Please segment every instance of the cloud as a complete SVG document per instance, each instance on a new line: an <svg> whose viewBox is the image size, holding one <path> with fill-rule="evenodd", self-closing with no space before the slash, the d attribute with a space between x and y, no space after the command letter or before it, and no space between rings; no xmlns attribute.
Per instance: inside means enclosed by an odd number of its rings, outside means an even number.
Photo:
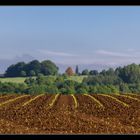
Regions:
<svg viewBox="0 0 140 140"><path fill-rule="evenodd" d="M51 51L45 50L38 50L40 53L49 55L54 56L61 56L65 57L78 56L78 55L64 52Z"/></svg>
<svg viewBox="0 0 140 140"><path fill-rule="evenodd" d="M119 57L132 57L132 55L124 53L119 52L115 52L103 50L98 50L94 53L98 54L110 56Z"/></svg>
<svg viewBox="0 0 140 140"><path fill-rule="evenodd" d="M130 52L135 52L136 50L132 48L128 48L127 51Z"/></svg>

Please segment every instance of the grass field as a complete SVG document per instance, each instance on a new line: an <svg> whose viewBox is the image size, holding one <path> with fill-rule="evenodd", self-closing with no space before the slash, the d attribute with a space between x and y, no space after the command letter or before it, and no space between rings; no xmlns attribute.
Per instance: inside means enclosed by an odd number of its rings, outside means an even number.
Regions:
<svg viewBox="0 0 140 140"><path fill-rule="evenodd" d="M68 77L68 80L72 80L76 81L80 83L82 82L83 78L88 77L86 76L72 76Z"/></svg>
<svg viewBox="0 0 140 140"><path fill-rule="evenodd" d="M14 78L0 78L0 81L3 82L10 82L19 83L23 83L26 78L24 77L16 77Z"/></svg>
<svg viewBox="0 0 140 140"><path fill-rule="evenodd" d="M8 82L19 83L23 83L25 81L26 77L16 77L14 78L0 78L0 81L3 82ZM73 80L78 82L82 82L83 78L87 76L71 76L67 78L69 79L67 80ZM46 77L47 77L47 76L46 75ZM56 77L56 76L55 75L55 77Z"/></svg>

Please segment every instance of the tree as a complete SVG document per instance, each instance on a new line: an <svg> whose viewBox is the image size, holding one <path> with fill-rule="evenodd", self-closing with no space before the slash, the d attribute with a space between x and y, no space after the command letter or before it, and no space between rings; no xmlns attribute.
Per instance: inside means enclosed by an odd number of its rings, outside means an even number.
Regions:
<svg viewBox="0 0 140 140"><path fill-rule="evenodd" d="M89 75L98 75L98 71L96 70L91 70L89 73Z"/></svg>
<svg viewBox="0 0 140 140"><path fill-rule="evenodd" d="M85 83L81 83L79 84L75 87L76 91L76 93L85 94L83 93L88 93L89 89L88 85Z"/></svg>
<svg viewBox="0 0 140 140"><path fill-rule="evenodd" d="M93 76L89 76L83 79L83 82L88 84L89 85L98 85L96 84L103 85L110 85L108 84L112 85L115 85L121 83L119 82L123 82L122 81L119 77L115 75L113 76L109 75L105 75L99 74L100 75Z"/></svg>
<svg viewBox="0 0 140 140"><path fill-rule="evenodd" d="M52 61L48 60L46 60L40 63L38 60L34 60L28 63L27 64L23 62L19 62L15 64L9 66L5 72L4 76L7 77L20 77L21 75L23 76L27 75L25 76L32 76L30 75L34 76L39 75L37 74L41 73L45 75L56 75L58 72L58 68Z"/></svg>
<svg viewBox="0 0 140 140"><path fill-rule="evenodd" d="M114 69L113 68L109 68L106 72L107 75L109 75L113 76L115 73Z"/></svg>
<svg viewBox="0 0 140 140"><path fill-rule="evenodd" d="M103 70L99 73L104 76L106 75L106 70Z"/></svg>
<svg viewBox="0 0 140 140"><path fill-rule="evenodd" d="M76 88L76 93L80 94L84 94L89 92L85 89L86 88L81 87L77 89Z"/></svg>
<svg viewBox="0 0 140 140"><path fill-rule="evenodd" d="M27 64L26 63L25 69L28 74L29 77L31 74L30 72L33 71L35 72L34 76L38 74L39 72L40 74L41 69L41 65L39 61L38 60L34 60L32 61Z"/></svg>
<svg viewBox="0 0 140 140"><path fill-rule="evenodd" d="M89 91L87 91L91 94L94 93L98 93L97 88L97 86L89 86Z"/></svg>
<svg viewBox="0 0 140 140"><path fill-rule="evenodd" d="M124 83L120 83L119 88L120 92L125 93L129 93L130 92L128 84Z"/></svg>
<svg viewBox="0 0 140 140"><path fill-rule="evenodd" d="M64 77L62 76L58 76L55 80L55 85L58 87L62 87L62 86L64 82Z"/></svg>
<svg viewBox="0 0 140 140"><path fill-rule="evenodd" d="M44 85L48 86L53 85L55 81L55 77L45 76L39 75L41 76L37 76L36 79L36 83L40 85L44 84Z"/></svg>
<svg viewBox="0 0 140 140"><path fill-rule="evenodd" d="M63 79L67 79L68 77L69 76L65 73L62 74Z"/></svg>
<svg viewBox="0 0 140 140"><path fill-rule="evenodd" d="M26 76L26 72L22 70L21 72L21 76L24 77Z"/></svg>
<svg viewBox="0 0 140 140"><path fill-rule="evenodd" d="M61 88L60 91L60 93L65 94L75 94L76 92L74 88L70 87L64 87L66 88Z"/></svg>
<svg viewBox="0 0 140 140"><path fill-rule="evenodd" d="M49 85L51 86L47 86L46 89L46 93L56 94L60 92L59 91L58 88L54 85Z"/></svg>
<svg viewBox="0 0 140 140"><path fill-rule="evenodd" d="M36 79L35 79L31 77L27 78L26 78L24 82L28 85L30 86L36 84Z"/></svg>
<svg viewBox="0 0 140 140"><path fill-rule="evenodd" d="M79 69L77 64L76 66L75 72L78 76L79 74Z"/></svg>
<svg viewBox="0 0 140 140"><path fill-rule="evenodd" d="M41 76L45 76L41 73L39 73L36 75L40 77Z"/></svg>
<svg viewBox="0 0 140 140"><path fill-rule="evenodd" d="M24 70L25 66L25 63L23 62L18 62L17 64L9 66L6 71L5 73L5 77L17 77L21 76L21 71Z"/></svg>
<svg viewBox="0 0 140 140"><path fill-rule="evenodd" d="M32 86L28 88L26 92L32 94L41 94L46 93L45 88L46 90L46 86L44 85L32 85Z"/></svg>
<svg viewBox="0 0 140 140"><path fill-rule="evenodd" d="M49 60L44 60L46 61L41 62L41 73L43 73L45 75L54 75L58 74L58 69L59 69L55 64L54 62L53 64L53 62Z"/></svg>
<svg viewBox="0 0 140 140"><path fill-rule="evenodd" d="M74 75L74 73L71 67L68 67L65 72L68 76L70 76Z"/></svg>
<svg viewBox="0 0 140 140"><path fill-rule="evenodd" d="M133 64L125 66L119 70L118 75L125 83L139 83L140 81L140 66L133 63Z"/></svg>
<svg viewBox="0 0 140 140"><path fill-rule="evenodd" d="M29 72L29 76L35 76L36 74L34 70L32 70Z"/></svg>
<svg viewBox="0 0 140 140"><path fill-rule="evenodd" d="M82 71L82 75L88 75L89 73L88 69L86 69Z"/></svg>

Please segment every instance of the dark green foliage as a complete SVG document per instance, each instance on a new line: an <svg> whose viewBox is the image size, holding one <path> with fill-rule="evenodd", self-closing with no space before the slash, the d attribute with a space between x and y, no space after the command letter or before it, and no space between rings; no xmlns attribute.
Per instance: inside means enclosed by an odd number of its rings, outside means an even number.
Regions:
<svg viewBox="0 0 140 140"><path fill-rule="evenodd" d="M140 83L140 66L135 64L131 64L131 65L126 66L118 70L118 76L126 83Z"/></svg>
<svg viewBox="0 0 140 140"><path fill-rule="evenodd" d="M25 65L25 69L28 76L34 76L38 74L39 72L40 74L41 69L41 65L39 61L38 60L34 60L30 62Z"/></svg>
<svg viewBox="0 0 140 140"><path fill-rule="evenodd" d="M97 86L89 86L89 91L87 92L91 94L94 93L98 93L98 91Z"/></svg>
<svg viewBox="0 0 140 140"><path fill-rule="evenodd" d="M35 76L36 74L34 70L30 70L29 75L30 76Z"/></svg>
<svg viewBox="0 0 140 140"><path fill-rule="evenodd" d="M46 86L46 91L45 89L46 93L56 94L60 92L59 91L58 88L54 85L48 85L50 86Z"/></svg>
<svg viewBox="0 0 140 140"><path fill-rule="evenodd" d="M27 88L27 85L23 84L19 83L21 84L7 82L3 83L0 82L0 93L24 93Z"/></svg>
<svg viewBox="0 0 140 140"><path fill-rule="evenodd" d="M130 92L129 85L125 83L120 83L119 85L119 89L121 93L129 93Z"/></svg>
<svg viewBox="0 0 140 140"><path fill-rule="evenodd" d="M88 87L87 84L83 83L76 85L76 93L81 93L79 94L88 93L89 89L89 85Z"/></svg>
<svg viewBox="0 0 140 140"><path fill-rule="evenodd" d="M89 85L98 85L96 84L103 85L109 85L110 84L115 85L120 83L121 81L122 80L118 77L114 75L114 76L109 75L105 75L99 74L101 75L94 76L90 76L86 78L83 79L83 82L88 84Z"/></svg>
<svg viewBox="0 0 140 140"><path fill-rule="evenodd" d="M65 73L63 73L62 76L65 80L66 79L68 78L68 75Z"/></svg>
<svg viewBox="0 0 140 140"><path fill-rule="evenodd" d="M98 75L98 71L96 70L91 70L89 73L89 75Z"/></svg>
<svg viewBox="0 0 140 140"><path fill-rule="evenodd" d="M28 89L27 87L26 93L31 94L42 94L46 92L46 90L45 92L46 86L44 85L34 85L30 86Z"/></svg>
<svg viewBox="0 0 140 140"><path fill-rule="evenodd" d="M37 76L44 76L44 74L40 73L38 73Z"/></svg>
<svg viewBox="0 0 140 140"><path fill-rule="evenodd" d="M79 70L78 65L76 65L75 74L79 75Z"/></svg>
<svg viewBox="0 0 140 140"><path fill-rule="evenodd" d="M58 74L58 69L59 69L53 62L49 60L44 60L46 61L41 62L41 73L45 75L54 75Z"/></svg>
<svg viewBox="0 0 140 140"><path fill-rule="evenodd" d="M86 69L82 71L82 75L88 75L89 73L88 69Z"/></svg>
<svg viewBox="0 0 140 140"><path fill-rule="evenodd" d="M20 62L14 65L9 66L6 71L4 76L7 77L19 77L32 76L36 76L40 74L47 75L56 75L58 72L58 68L52 61L48 60L46 60L40 63L38 60L34 60L30 62L26 64L27 63L21 62Z"/></svg>
<svg viewBox="0 0 140 140"><path fill-rule="evenodd" d="M26 72L22 70L20 74L22 78L23 77L26 77L27 76Z"/></svg>
<svg viewBox="0 0 140 140"><path fill-rule="evenodd" d="M60 93L63 94L74 94L75 93L75 89L72 87L68 87L68 86L64 88L60 88Z"/></svg>
<svg viewBox="0 0 140 140"><path fill-rule="evenodd" d="M27 85L31 86L32 85L37 84L37 81L33 78L29 77L28 79L27 77L25 81L24 81Z"/></svg>
<svg viewBox="0 0 140 140"><path fill-rule="evenodd" d="M22 76L21 70L22 71L24 71L25 65L25 63L24 62L20 62L14 65L9 66L6 71L5 73L5 77L15 77Z"/></svg>
<svg viewBox="0 0 140 140"><path fill-rule="evenodd" d="M114 94L115 93L119 93L119 89L116 87L112 85L97 85L95 86L90 86L89 89L89 93L108 93L106 94L110 93Z"/></svg>
<svg viewBox="0 0 140 140"><path fill-rule="evenodd" d="M81 94L89 93L88 92L84 87L80 87L76 89L76 93Z"/></svg>
<svg viewBox="0 0 140 140"><path fill-rule="evenodd" d="M127 85L129 86L129 91L133 93L137 93L140 94L140 83L136 84L131 84Z"/></svg>
<svg viewBox="0 0 140 140"><path fill-rule="evenodd" d="M63 86L63 82L64 84L65 78L62 76L58 76L55 80L55 84L58 88L62 88Z"/></svg>

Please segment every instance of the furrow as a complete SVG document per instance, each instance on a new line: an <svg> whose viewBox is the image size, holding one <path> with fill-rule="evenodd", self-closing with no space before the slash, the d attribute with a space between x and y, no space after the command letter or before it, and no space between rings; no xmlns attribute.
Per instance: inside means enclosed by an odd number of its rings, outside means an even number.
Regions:
<svg viewBox="0 0 140 140"><path fill-rule="evenodd" d="M136 101L140 102L140 99L126 95L118 95L120 96L128 98Z"/></svg>
<svg viewBox="0 0 140 140"><path fill-rule="evenodd" d="M23 104L22 106L25 106L29 104L35 100L45 95L46 94L43 94L39 95L31 99Z"/></svg>
<svg viewBox="0 0 140 140"><path fill-rule="evenodd" d="M117 102L118 102L124 106L127 107L129 107L129 105L125 103L114 97L110 95L104 94L97 94L99 95L111 98Z"/></svg>
<svg viewBox="0 0 140 140"><path fill-rule="evenodd" d="M1 103L0 106L0 107L9 103L13 102L17 100L25 97L29 96L31 95L22 95L22 96L14 98L15 99L11 99L7 101Z"/></svg>
<svg viewBox="0 0 140 140"><path fill-rule="evenodd" d="M90 95L86 94L83 94L88 97L89 97L99 105L99 107L104 107L102 103L94 97Z"/></svg>
<svg viewBox="0 0 140 140"><path fill-rule="evenodd" d="M48 106L47 110L53 107L54 104L57 100L60 95L61 94L56 94L51 103L49 103L49 108Z"/></svg>
<svg viewBox="0 0 140 140"><path fill-rule="evenodd" d="M72 93L71 95L73 98L75 105L75 110L78 106L78 103L76 98Z"/></svg>

